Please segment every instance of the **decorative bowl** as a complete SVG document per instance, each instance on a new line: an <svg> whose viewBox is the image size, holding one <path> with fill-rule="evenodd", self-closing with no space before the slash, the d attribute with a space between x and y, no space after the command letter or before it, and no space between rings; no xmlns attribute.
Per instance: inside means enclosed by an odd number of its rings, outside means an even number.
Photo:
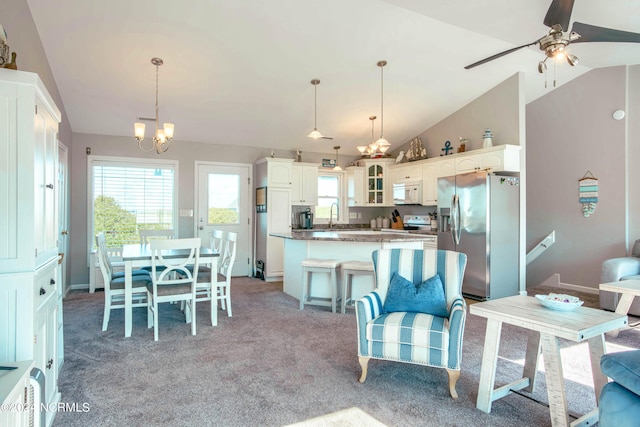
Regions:
<svg viewBox="0 0 640 427"><path fill-rule="evenodd" d="M561 311L569 311L574 310L583 305L581 304L585 303L578 298L574 296L563 294L550 293L549 295L534 295L540 304L547 308L554 310Z"/></svg>

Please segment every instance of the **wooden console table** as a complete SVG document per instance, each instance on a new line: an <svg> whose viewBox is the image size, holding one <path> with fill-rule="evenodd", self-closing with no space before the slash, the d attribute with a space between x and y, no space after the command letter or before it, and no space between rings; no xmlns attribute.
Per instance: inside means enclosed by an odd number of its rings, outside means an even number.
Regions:
<svg viewBox="0 0 640 427"><path fill-rule="evenodd" d="M600 370L600 359L605 352L604 333L626 326L628 316L597 309L580 307L573 311L555 311L541 306L535 298L526 296L514 296L470 305L470 313L479 316L487 318L487 324L477 402L477 409L490 413L492 402L509 394L513 391L524 389L529 392L533 392L540 350L544 356L545 371L552 426L570 426L590 425L597 421L598 414L597 408L570 424L563 378L559 337L576 342L588 341L596 401L598 402L601 389L608 381L606 376ZM529 330L523 377L513 383L494 389L495 377L501 331L503 322Z"/></svg>

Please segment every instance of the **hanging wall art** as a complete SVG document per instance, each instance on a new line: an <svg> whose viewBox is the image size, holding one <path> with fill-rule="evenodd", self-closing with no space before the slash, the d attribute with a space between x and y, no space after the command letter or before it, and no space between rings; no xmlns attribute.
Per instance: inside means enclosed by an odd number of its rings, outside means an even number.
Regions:
<svg viewBox="0 0 640 427"><path fill-rule="evenodd" d="M595 212L596 204L598 201L598 180L589 170L579 181L579 201L582 205L583 216L587 218Z"/></svg>

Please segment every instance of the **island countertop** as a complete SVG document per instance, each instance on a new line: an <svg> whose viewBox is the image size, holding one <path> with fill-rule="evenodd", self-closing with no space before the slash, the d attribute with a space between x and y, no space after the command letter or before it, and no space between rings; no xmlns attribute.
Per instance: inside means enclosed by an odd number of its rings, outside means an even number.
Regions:
<svg viewBox="0 0 640 427"><path fill-rule="evenodd" d="M283 233L271 233L270 236L293 240L337 241L354 242L427 242L435 241L436 237L435 233L433 234L419 234L395 232L364 230L352 231L354 230L341 230L329 230L315 231L311 230L287 232Z"/></svg>

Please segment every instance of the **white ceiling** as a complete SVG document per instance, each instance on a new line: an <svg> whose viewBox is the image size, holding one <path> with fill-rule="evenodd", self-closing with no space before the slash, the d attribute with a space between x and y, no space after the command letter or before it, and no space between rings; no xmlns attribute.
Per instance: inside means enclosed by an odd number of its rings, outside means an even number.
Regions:
<svg viewBox="0 0 640 427"><path fill-rule="evenodd" d="M120 0L98 1L76 0L27 0L62 98L73 133L131 136L138 117L154 117L155 67L149 62L153 56L165 60L159 71L160 120L176 123L175 140L331 153L333 145L340 145L344 154L357 154L355 147L371 140L370 114L380 116L380 68L375 64L382 59L389 61L384 70L384 135L392 144L392 150L428 128L519 71L526 72L527 103L553 89L544 87L544 77L536 72L543 53L533 46L467 71L463 67L492 54L536 40L549 31L542 23L551 0L383 0ZM585 43L572 45L570 50L582 60L575 68L564 63L555 70L559 86L592 68L640 63L640 44ZM571 19L590 24L640 33L640 3L636 0L576 0ZM313 129L314 105L313 77L322 80L317 89L317 129L336 139L315 141L304 136ZM380 133L378 118L375 133Z"/></svg>

